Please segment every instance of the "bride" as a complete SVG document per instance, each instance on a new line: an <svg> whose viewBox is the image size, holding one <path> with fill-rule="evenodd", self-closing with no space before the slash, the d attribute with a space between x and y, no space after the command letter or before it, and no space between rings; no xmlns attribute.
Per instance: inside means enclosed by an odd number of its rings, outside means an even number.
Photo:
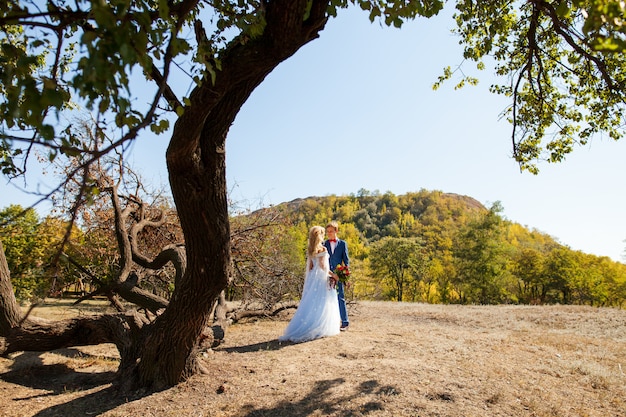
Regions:
<svg viewBox="0 0 626 417"><path fill-rule="evenodd" d="M331 274L329 270L329 256L326 248L322 245L325 229L320 226L313 226L309 232L309 240L307 252L307 262L304 286L300 303L293 317L289 323L283 335L279 337L279 341L303 342L323 337L336 335L340 333L340 316L336 289L330 285L329 278Z"/></svg>

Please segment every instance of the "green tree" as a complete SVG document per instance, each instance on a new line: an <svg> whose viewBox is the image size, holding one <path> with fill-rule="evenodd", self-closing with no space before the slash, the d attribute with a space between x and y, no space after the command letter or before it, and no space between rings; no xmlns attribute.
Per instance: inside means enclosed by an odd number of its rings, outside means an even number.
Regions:
<svg viewBox="0 0 626 417"><path fill-rule="evenodd" d="M425 259L423 255L423 248L415 239L403 238L392 238L388 237L382 239L374 244L370 252L370 267L372 271L372 275L379 280L388 284L392 290L392 296L398 301L403 301L405 291L411 283L419 282L425 265Z"/></svg>
<svg viewBox="0 0 626 417"><path fill-rule="evenodd" d="M500 215L502 208L501 203L497 202L492 205L489 211L481 215L474 221L470 222L458 236L454 251L457 262L457 276L455 280L462 294L462 301L484 304L500 303L506 299L507 281L509 277L508 269L507 244L503 238L504 230L504 222Z"/></svg>
<svg viewBox="0 0 626 417"><path fill-rule="evenodd" d="M443 7L443 0L397 1L369 0L301 0L200 2L196 0L145 2L123 0L71 2L48 0L40 4L12 0L4 2L0 11L0 124L0 168L10 176L22 172L33 144L47 147L50 159L63 154L84 156L82 164L69 175L75 177L104 154L131 141L146 128L158 133L166 131L170 120L175 120L166 156L170 184L186 243L187 265L184 278L176 287L169 307L149 326L137 326L138 321L118 325L125 338L120 376L130 385L155 388L174 384L201 370L194 351L218 295L229 284L230 238L225 172L225 140L235 117L252 92L274 68L316 37L338 10L355 4L368 11L370 18L398 27L416 16L434 17ZM579 27L587 23L587 2L456 1L458 31L465 48L464 58L480 62L488 55L495 57L498 74L513 76L513 81L492 89L512 99L508 115L514 126L514 155L524 169L536 170L532 163L546 149L550 160L557 161L572 150L574 141L585 143L593 133L603 131L615 139L621 136L624 97L623 54L603 54L594 49L593 38L578 35ZM95 113L95 120L111 120L113 138L105 148L86 148L64 114L79 105ZM194 84L188 96L179 95L169 84L175 61L191 63L184 71ZM82 183L82 197L96 191L87 174ZM589 34L615 29L601 22ZM137 92L150 92L154 99L146 105ZM98 123L95 135L106 136L105 123ZM145 84L130 76L145 73ZM27 331L27 327L15 325L14 332ZM552 139L545 145L540 142L544 136ZM18 348L10 342L4 350ZM447 70L443 78L451 77L453 71ZM16 306L2 305L8 311Z"/></svg>
<svg viewBox="0 0 626 417"><path fill-rule="evenodd" d="M544 303L549 286L549 282L547 282L547 277L544 271L544 266L545 258L542 252L534 248L525 248L516 252L514 256L511 268L513 273L519 281L519 287L518 298L521 302L528 303Z"/></svg>
<svg viewBox="0 0 626 417"><path fill-rule="evenodd" d="M268 208L244 215L235 216L231 219L232 245L234 277L227 290L229 300L239 300L245 309L262 309L270 312L278 302L299 297L302 290L305 266L305 252L308 236L307 227L288 226L284 219L272 208Z"/></svg>
<svg viewBox="0 0 626 417"><path fill-rule="evenodd" d="M59 217L47 216L40 223L38 227L38 235L37 242L38 248L43 252L43 260L45 268L41 289L45 289L45 293L41 292L37 295L53 295L61 293L66 288L73 284L77 284L77 288L83 287L83 283L77 278L77 274L72 270L73 268L65 261L68 254L75 257L80 247L84 245L84 236L80 230ZM64 245L66 240L73 243ZM70 232L68 236L68 229ZM65 247L63 251L60 250Z"/></svg>
<svg viewBox="0 0 626 417"><path fill-rule="evenodd" d="M586 12L586 18L583 25L583 33L590 39L589 44L593 46L596 50L611 52L622 52L626 51L626 25L623 18L626 12L626 6L622 1L608 0L576 0L572 2L572 7L585 8ZM562 14L568 12L566 5L558 4Z"/></svg>
<svg viewBox="0 0 626 417"><path fill-rule="evenodd" d="M580 266L573 251L566 247L559 247L550 251L547 256L545 266L545 271L549 280L549 286L548 301L552 302L556 302L564 304L570 304L572 300L572 293L571 284L577 280L577 277L580 273Z"/></svg>
<svg viewBox="0 0 626 417"><path fill-rule="evenodd" d="M33 208L25 209L18 205L11 205L0 211L0 239L4 243L6 259L11 275L11 279L16 299L21 302L39 299L56 292L73 279L63 262L61 248L69 227L68 223L58 218L48 216L41 220ZM76 228L72 228L69 238L78 243L80 233ZM66 250L72 254L75 250L71 247Z"/></svg>

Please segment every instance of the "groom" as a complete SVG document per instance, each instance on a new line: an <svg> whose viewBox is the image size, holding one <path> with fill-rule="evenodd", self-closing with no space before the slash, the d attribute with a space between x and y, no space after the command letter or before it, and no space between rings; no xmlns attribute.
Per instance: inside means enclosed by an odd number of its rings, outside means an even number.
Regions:
<svg viewBox="0 0 626 417"><path fill-rule="evenodd" d="M342 240L337 238L338 224L336 221L330 221L326 227L326 234L329 238L323 243L330 255L329 264L330 262L330 270L334 271L337 266L343 264L347 266L349 265L349 261L347 243ZM341 321L341 325L340 330L344 331L348 329L349 323L344 292L344 286L341 282L337 282L336 285Z"/></svg>

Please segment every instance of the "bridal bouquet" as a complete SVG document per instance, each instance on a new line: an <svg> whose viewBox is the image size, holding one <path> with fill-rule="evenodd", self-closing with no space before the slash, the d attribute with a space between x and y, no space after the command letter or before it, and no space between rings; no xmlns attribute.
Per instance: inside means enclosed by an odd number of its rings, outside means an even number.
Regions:
<svg viewBox="0 0 626 417"><path fill-rule="evenodd" d="M340 265L335 268L334 272L336 273L338 277L340 282L345 285L348 284L349 279L351 273L349 267L346 265Z"/></svg>

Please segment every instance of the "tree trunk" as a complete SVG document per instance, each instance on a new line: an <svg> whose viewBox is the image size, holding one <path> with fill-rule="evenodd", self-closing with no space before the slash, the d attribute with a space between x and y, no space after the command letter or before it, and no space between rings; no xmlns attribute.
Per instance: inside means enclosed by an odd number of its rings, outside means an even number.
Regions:
<svg viewBox="0 0 626 417"><path fill-rule="evenodd" d="M0 335L5 335L12 329L19 326L22 314L19 306L17 303L10 280L10 274L3 247L2 242L0 242L0 327Z"/></svg>
<svg viewBox="0 0 626 417"><path fill-rule="evenodd" d="M189 99L190 103L176 123L167 153L167 163L171 188L185 238L187 258L187 267L180 283L176 286L168 308L146 332L138 353L139 361L136 374L129 370L122 371L136 377L138 386L157 389L173 385L201 370L196 357L197 344L208 321L218 296L228 283L231 260L230 251L230 235L225 168L225 142L228 131L241 107L253 91L278 64L293 54L302 46L318 36L326 21L325 13L328 1L314 1L308 19L304 19L307 0L282 0L267 3L266 26L263 36L243 43L234 43L221 58L222 70L218 73L214 84L207 82L193 91Z"/></svg>

